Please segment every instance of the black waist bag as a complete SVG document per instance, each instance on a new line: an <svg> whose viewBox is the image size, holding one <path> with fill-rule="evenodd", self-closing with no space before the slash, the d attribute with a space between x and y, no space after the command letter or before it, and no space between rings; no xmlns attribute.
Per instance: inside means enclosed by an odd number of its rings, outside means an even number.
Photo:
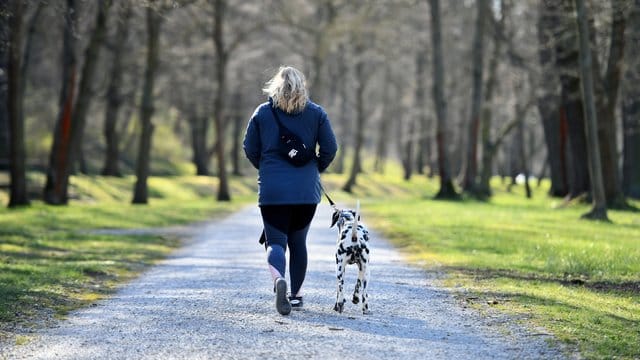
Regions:
<svg viewBox="0 0 640 360"><path fill-rule="evenodd" d="M294 133L284 126L281 122L274 107L271 105L271 110L278 125L279 129L279 146L278 151L282 157L286 159L288 162L297 167L303 166L315 157L315 151L311 147L307 147L299 136Z"/></svg>

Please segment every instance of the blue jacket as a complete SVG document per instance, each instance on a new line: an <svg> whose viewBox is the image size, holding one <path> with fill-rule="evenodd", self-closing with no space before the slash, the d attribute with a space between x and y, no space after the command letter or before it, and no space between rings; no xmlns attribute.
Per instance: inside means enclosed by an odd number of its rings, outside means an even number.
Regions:
<svg viewBox="0 0 640 360"><path fill-rule="evenodd" d="M279 128L270 108L271 100L258 106L248 124L243 143L245 154L254 167L258 169L259 199L259 205L298 204L318 204L321 199L320 180L319 173L325 170L334 158L337 151L337 143L327 115L322 107L310 101L302 112L298 114L288 114L279 109L275 109L283 125L300 137L306 145L312 144L318 149L317 158L302 167L296 167L292 165L278 154Z"/></svg>

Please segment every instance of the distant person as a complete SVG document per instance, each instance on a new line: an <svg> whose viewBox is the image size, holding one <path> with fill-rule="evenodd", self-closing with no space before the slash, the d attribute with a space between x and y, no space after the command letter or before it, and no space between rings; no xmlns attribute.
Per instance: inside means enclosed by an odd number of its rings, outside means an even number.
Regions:
<svg viewBox="0 0 640 360"><path fill-rule="evenodd" d="M323 108L309 99L304 75L298 70L289 66L283 66L265 85L263 92L269 97L268 101L258 106L248 123L243 144L246 156L258 171L259 197L258 201L263 221L266 240L268 265L274 282L275 302L277 311L283 315L289 314L292 308L299 309L303 306L302 292L301 288L305 278L307 266L306 237L317 206L321 199L320 172L324 171L335 157L337 150L337 143L327 115ZM283 152L280 139L283 131L294 133L312 152L309 162L293 165ZM288 246L289 256L290 295L287 295L287 283L285 279L286 258L285 253Z"/></svg>

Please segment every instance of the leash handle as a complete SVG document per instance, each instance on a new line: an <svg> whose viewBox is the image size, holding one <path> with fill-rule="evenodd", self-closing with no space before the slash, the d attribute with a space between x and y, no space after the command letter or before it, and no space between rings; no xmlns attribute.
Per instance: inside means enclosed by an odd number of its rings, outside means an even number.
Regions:
<svg viewBox="0 0 640 360"><path fill-rule="evenodd" d="M331 199L326 191L323 186L321 182L319 182L319 185L323 193L330 204L332 208L337 209L337 208L333 200Z"/></svg>

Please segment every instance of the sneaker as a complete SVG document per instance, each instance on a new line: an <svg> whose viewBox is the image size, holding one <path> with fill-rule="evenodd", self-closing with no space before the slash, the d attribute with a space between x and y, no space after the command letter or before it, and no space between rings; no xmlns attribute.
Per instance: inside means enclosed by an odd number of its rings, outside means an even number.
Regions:
<svg viewBox="0 0 640 360"><path fill-rule="evenodd" d="M287 297L287 285L286 281L282 278L278 278L275 282L275 290L276 294L275 299L275 303L277 311L282 315L288 315L291 311L291 305Z"/></svg>
<svg viewBox="0 0 640 360"><path fill-rule="evenodd" d="M303 307L303 298L301 297L289 296L289 301L292 309L295 310L301 310Z"/></svg>

